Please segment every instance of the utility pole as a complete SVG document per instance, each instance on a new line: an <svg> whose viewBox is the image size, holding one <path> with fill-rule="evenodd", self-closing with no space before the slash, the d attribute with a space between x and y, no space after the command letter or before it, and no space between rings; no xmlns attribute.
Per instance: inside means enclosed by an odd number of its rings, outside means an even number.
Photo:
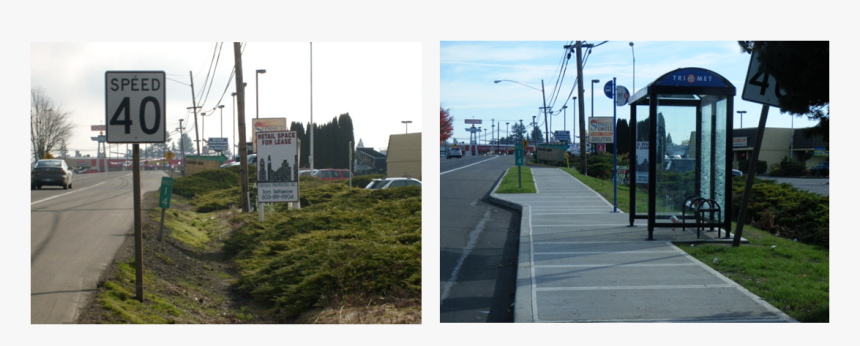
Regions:
<svg viewBox="0 0 860 346"><path fill-rule="evenodd" d="M180 127L179 125L180 135L180 148L181 152L182 170L183 178L185 175L185 167L186 165L184 155L185 157L184 141L183 134L183 128L182 123L184 119L179 119Z"/></svg>
<svg viewBox="0 0 860 346"><path fill-rule="evenodd" d="M314 134L313 111L313 91L312 82L313 80L312 75L313 71L312 64L312 42L310 42L310 143L310 148L309 161L310 171L313 172L314 170Z"/></svg>
<svg viewBox="0 0 860 346"><path fill-rule="evenodd" d="M542 78L542 87L541 89L543 97L543 108L545 119L545 126L546 126L545 131L546 133L545 140L548 144L549 140L549 124L547 120L547 113L546 109L547 109L546 105L544 87L544 82Z"/></svg>
<svg viewBox="0 0 860 346"><path fill-rule="evenodd" d="M584 107L584 90L583 85L582 62L582 41L577 41L575 46L576 50L577 68L577 85L579 102L578 106L580 113L580 158L581 172L587 175L586 145L585 122L583 115L585 114Z"/></svg>
<svg viewBox="0 0 860 346"><path fill-rule="evenodd" d="M236 86L238 102L238 116L239 138L240 173L241 177L242 194L244 198L242 198L242 213L248 213L250 209L248 177L248 163L245 136L246 131L245 126L245 89L243 81L243 74L241 58L241 44L238 42L234 42L234 53L236 77Z"/></svg>
<svg viewBox="0 0 860 346"><path fill-rule="evenodd" d="M199 137L199 133L197 125L197 113L196 98L194 90L193 80L193 76L192 71L189 71L189 75L191 80L191 85L193 105L195 125L195 137L197 144L197 155L201 154L200 148Z"/></svg>

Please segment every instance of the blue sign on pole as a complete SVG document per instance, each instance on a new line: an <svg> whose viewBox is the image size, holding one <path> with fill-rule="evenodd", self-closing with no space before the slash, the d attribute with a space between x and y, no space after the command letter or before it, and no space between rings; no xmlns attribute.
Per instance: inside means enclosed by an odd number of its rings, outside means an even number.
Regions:
<svg viewBox="0 0 860 346"><path fill-rule="evenodd" d="M604 92L607 97L611 99L614 99L614 95L613 91L614 87L614 81L610 80L605 84L604 88Z"/></svg>
<svg viewBox="0 0 860 346"><path fill-rule="evenodd" d="M210 149L216 151L227 151L228 149L228 138L222 138L209 138L208 142L209 146Z"/></svg>

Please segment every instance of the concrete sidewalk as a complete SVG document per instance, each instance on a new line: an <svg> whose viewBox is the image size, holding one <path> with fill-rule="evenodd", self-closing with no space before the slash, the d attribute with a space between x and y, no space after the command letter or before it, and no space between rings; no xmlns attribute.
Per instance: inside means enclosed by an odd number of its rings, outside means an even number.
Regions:
<svg viewBox="0 0 860 346"><path fill-rule="evenodd" d="M653 241L647 241L646 220L636 220L635 227L629 227L628 214L614 213L612 205L595 192L562 170L553 168L531 168L537 188L537 194L491 194L490 198L495 203L522 211L514 320L518 322L796 322L792 318L673 245L672 241L696 241L696 232L656 228Z"/></svg>

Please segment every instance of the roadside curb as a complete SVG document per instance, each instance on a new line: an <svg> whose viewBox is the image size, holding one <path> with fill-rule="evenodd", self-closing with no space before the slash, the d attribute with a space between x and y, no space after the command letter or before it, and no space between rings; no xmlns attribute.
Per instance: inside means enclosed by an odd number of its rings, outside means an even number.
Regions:
<svg viewBox="0 0 860 346"><path fill-rule="evenodd" d="M505 175L502 175L488 196L489 201L494 204L512 209L520 212L521 217L517 263L516 286L514 305L514 323L528 323L533 322L533 293L531 289L534 285L531 281L532 262L530 256L531 241L530 234L531 229L530 206L526 204L522 204L507 200L498 196L495 192L503 179ZM529 234L523 234L523 230L529 230ZM530 260L521 260L526 257Z"/></svg>

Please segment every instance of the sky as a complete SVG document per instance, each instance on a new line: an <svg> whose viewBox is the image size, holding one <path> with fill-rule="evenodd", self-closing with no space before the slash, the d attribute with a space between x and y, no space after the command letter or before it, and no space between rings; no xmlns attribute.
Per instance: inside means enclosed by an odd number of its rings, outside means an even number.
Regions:
<svg viewBox="0 0 860 346"><path fill-rule="evenodd" d="M534 115L542 132L546 131L543 112L538 107L543 107L542 82L547 105L553 114L547 116L552 132L559 130L573 131L575 121L577 135L579 123L574 118L574 109L578 115L579 109L572 100L578 93L573 88L576 78L576 54L572 54L565 71L562 63L566 56L564 46L574 43L569 41L442 41L440 45L440 106L449 109L454 118L454 138L458 141L469 141L466 119L482 119L482 129L489 130L479 140L490 139L489 131L495 126L503 139L513 122L531 123ZM628 105L616 107L604 93L605 83L615 77L618 85L626 87L632 94L645 87L659 77L677 68L698 67L713 71L729 80L738 89L734 98L734 128L741 128L741 118L736 111L746 111L742 118L744 128L757 127L762 105L742 100L741 96L750 58L749 54L741 53L737 41L624 41L587 41L595 45L589 57L583 49L583 74L586 117L613 117L613 110L619 119L629 119L630 109ZM778 108L770 107L766 127L792 128L792 116L780 113ZM810 127L816 124L805 117L794 118L794 128ZM495 84L494 80L509 80L514 82L505 81Z"/></svg>
<svg viewBox="0 0 860 346"><path fill-rule="evenodd" d="M259 90L259 118L286 118L287 126L294 121L308 125L313 110L313 122L322 125L344 113L349 113L353 121L356 143L360 138L365 146L386 151L390 134L421 132L421 43L309 43L266 43L248 42L242 57L246 95L245 100L246 140L250 140L253 119L257 116L257 94ZM196 42L192 43L31 43L31 86L42 88L51 99L70 112L73 128L71 141L67 144L71 156L77 151L95 156L98 144L90 138L99 134L91 130L91 125L105 125L105 71L156 70L165 72L167 80L167 128L173 141L177 141L180 118L191 139L195 140L194 117L188 108L192 106L191 74L198 105L203 107L197 120L201 138L222 137L221 121L224 135L233 146L234 104L235 81L230 78L234 62L233 43ZM264 74L256 74L257 69L267 70ZM400 121L412 121L408 126ZM125 151L123 147L111 151Z"/></svg>

